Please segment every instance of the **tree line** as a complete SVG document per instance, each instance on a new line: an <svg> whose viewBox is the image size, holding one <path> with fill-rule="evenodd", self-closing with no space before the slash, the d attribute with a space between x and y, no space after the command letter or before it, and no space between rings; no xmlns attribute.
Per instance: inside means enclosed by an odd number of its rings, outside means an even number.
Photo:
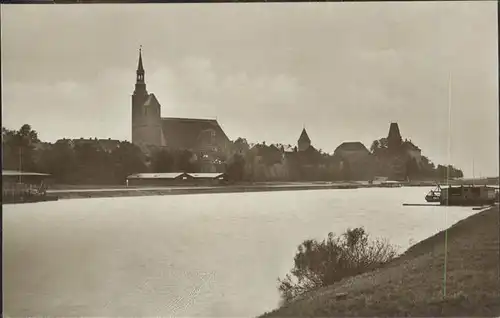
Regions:
<svg viewBox="0 0 500 318"><path fill-rule="evenodd" d="M119 142L113 149L105 149L96 139L88 142L80 142L67 139L63 139L53 143L41 143L38 137L38 133L25 123L19 130L9 130L2 126L2 145L3 169L46 173L51 174L54 182L61 184L123 184L127 176L135 173L154 172L200 172L200 167L197 161L192 160L194 154L186 150L175 151L159 150L148 156L143 153L140 148L126 141Z"/></svg>
<svg viewBox="0 0 500 318"><path fill-rule="evenodd" d="M139 147L126 141L117 142L116 147L107 148L102 146L98 140L75 140L63 139L53 143L43 143L39 140L37 131L26 123L18 130L12 130L2 127L2 145L3 169L38 172L51 174L56 183L65 184L123 184L127 176L135 173L148 172L201 172L204 160L203 155L186 150L178 150L158 149L146 155ZM273 166L284 162L281 155L285 152L285 145L279 144L268 145L264 142L256 145L250 144L243 138L238 138L232 144L233 156L220 155L220 162L216 166L218 172L226 172L233 181L275 181L276 177L261 172ZM344 162L341 169L339 164L341 160L338 156L318 150L313 165L300 161L288 162L289 180L348 180L353 178L348 162ZM404 173L412 179L426 179L441 180L464 177L462 171L452 166L436 165L423 155L419 164L411 160L405 160ZM379 149L384 147L384 139L374 142L370 150L373 161L384 161L383 157L379 156ZM374 176L384 172L375 167ZM256 156L260 156L264 159L256 163ZM289 144L286 148L296 152ZM255 148L261 153L256 153Z"/></svg>

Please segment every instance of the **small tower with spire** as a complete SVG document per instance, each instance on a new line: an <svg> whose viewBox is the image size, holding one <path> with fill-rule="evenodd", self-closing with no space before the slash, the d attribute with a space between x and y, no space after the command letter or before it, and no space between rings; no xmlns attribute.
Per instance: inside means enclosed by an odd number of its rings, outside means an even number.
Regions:
<svg viewBox="0 0 500 318"><path fill-rule="evenodd" d="M389 149L397 149L402 143L402 139L399 128L398 123L394 122L390 124L390 127L387 139Z"/></svg>
<svg viewBox="0 0 500 318"><path fill-rule="evenodd" d="M304 126L300 136L298 140L297 147L298 145L298 151L304 151L310 147L311 145L311 141L306 131L305 127Z"/></svg>

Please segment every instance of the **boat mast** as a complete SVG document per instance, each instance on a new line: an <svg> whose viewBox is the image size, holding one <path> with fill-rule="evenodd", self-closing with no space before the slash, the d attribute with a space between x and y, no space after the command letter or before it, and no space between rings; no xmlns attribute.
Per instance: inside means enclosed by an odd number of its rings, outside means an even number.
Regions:
<svg viewBox="0 0 500 318"><path fill-rule="evenodd" d="M451 80L452 82L451 76L451 72L449 73L448 88L448 156L446 183L447 186L449 186L450 172L451 152L451 102L452 98L451 93Z"/></svg>
<svg viewBox="0 0 500 318"><path fill-rule="evenodd" d="M20 146L19 149L19 183L22 183L22 178L21 180L22 176L21 172L22 170L22 146Z"/></svg>
<svg viewBox="0 0 500 318"><path fill-rule="evenodd" d="M475 172L474 157L472 160L472 170L473 176L472 183L473 187L475 183L475 174L474 170Z"/></svg>
<svg viewBox="0 0 500 318"><path fill-rule="evenodd" d="M451 93L452 87L452 83L451 72L449 73L448 88L448 153L447 176L447 184L449 184L449 174L451 151L451 107L452 97ZM446 292L447 278L447 242L448 238L447 219L447 213L445 210L445 225L446 229L444 235L445 233L444 252L444 260L443 283L443 298L446 298L447 294ZM450 189L448 185L448 190L446 200L448 206L449 204Z"/></svg>

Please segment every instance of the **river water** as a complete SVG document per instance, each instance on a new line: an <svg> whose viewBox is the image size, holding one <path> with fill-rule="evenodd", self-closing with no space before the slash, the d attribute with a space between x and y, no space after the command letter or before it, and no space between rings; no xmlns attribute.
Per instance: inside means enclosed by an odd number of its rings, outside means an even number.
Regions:
<svg viewBox="0 0 500 318"><path fill-rule="evenodd" d="M292 266L297 245L307 238L323 239L330 231L339 234L349 227L363 226L372 236L387 238L403 251L411 245L476 212L470 208L452 207L403 207L401 203L423 203L423 198L429 188L416 188L326 190L208 194L65 200L41 203L3 206L3 287L5 315L18 317L37 316L66 317L70 316L143 317L147 316L180 317L253 317L278 306L277 278L283 276Z"/></svg>

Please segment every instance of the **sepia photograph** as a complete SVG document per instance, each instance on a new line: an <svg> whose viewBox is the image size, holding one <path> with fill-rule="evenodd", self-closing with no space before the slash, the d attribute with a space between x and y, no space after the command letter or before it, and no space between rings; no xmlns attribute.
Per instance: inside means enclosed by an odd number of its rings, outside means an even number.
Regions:
<svg viewBox="0 0 500 318"><path fill-rule="evenodd" d="M3 313L4 317L208 317L500 317L499 108L498 2L492 1L352 2L252 3L145 3L1 4L2 186L2 269Z"/></svg>

